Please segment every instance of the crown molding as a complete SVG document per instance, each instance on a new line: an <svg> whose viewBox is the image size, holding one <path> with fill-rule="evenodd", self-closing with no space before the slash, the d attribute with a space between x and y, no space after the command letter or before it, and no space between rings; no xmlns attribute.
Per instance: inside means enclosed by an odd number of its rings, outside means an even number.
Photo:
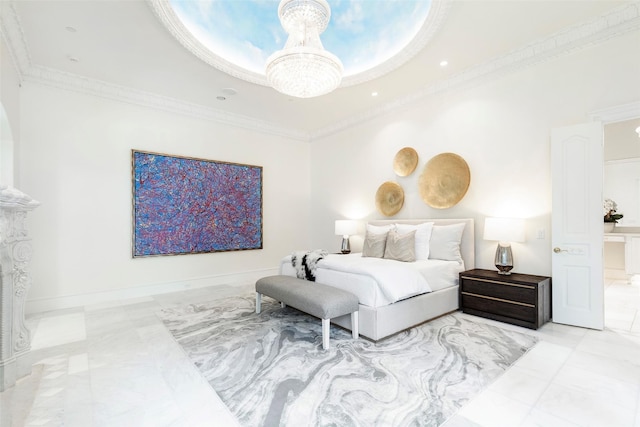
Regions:
<svg viewBox="0 0 640 427"><path fill-rule="evenodd" d="M640 102L634 102L626 104L593 111L590 115L591 119L595 121L600 121L606 124L635 119L640 118Z"/></svg>
<svg viewBox="0 0 640 427"><path fill-rule="evenodd" d="M20 81L28 81L63 89L157 109L259 132L289 138L306 142L310 142L309 133L295 129L282 127L266 121L257 120L251 117L235 114L188 102L107 82L32 64L27 44L20 20L14 5L14 1L6 2L2 1L0 5L0 32L9 48L10 54L17 69Z"/></svg>
<svg viewBox="0 0 640 427"><path fill-rule="evenodd" d="M221 71L234 77L256 84L264 86L269 86L266 76L245 69L234 64L215 54L198 40L184 25L178 17L172 7L169 0L147 0L147 3L154 14L175 39L190 52L209 65Z"/></svg>
<svg viewBox="0 0 640 427"><path fill-rule="evenodd" d="M392 101L380 107L355 115L350 118L311 132L311 140L331 135L351 127L359 125L381 116L407 107L430 96L450 90L476 86L486 81L521 69L575 52L640 29L640 2L635 2L618 7L594 19L565 29L545 38L538 40L481 64L476 65L449 78L426 86L423 90Z"/></svg>
<svg viewBox="0 0 640 427"><path fill-rule="evenodd" d="M348 87L367 82L385 75L402 66L424 49L437 32L442 26L444 21L450 10L453 0L435 0L431 2L430 8L425 21L416 35L405 47L392 57L373 68L362 72L344 77L340 87Z"/></svg>
<svg viewBox="0 0 640 427"><path fill-rule="evenodd" d="M422 90L394 100L382 106L310 132L280 126L266 121L262 121L246 116L229 113L208 107L127 87L38 66L32 64L27 45L13 1L1 1L0 31L8 46L20 79L55 87L157 109L260 132L307 142L333 134L392 112L407 108L413 103L446 91L479 85L488 80L536 64L575 52L640 29L640 2L635 1L612 10L592 20L567 28L548 37L528 44L504 55L470 68L447 79L430 84Z"/></svg>
<svg viewBox="0 0 640 427"><path fill-rule="evenodd" d="M21 23L12 0L11 2L0 2L0 33L7 46L14 65L18 73L18 76L21 82L31 65L31 61Z"/></svg>
<svg viewBox="0 0 640 427"><path fill-rule="evenodd" d="M259 85L270 86L265 75L254 72L232 63L213 52L198 40L190 30L186 28L175 12L169 0L147 0L148 5L158 19L176 40L190 52L203 61L213 67L234 77ZM344 76L339 87L348 87L369 81L382 76L398 68L415 56L418 52L424 48L441 26L452 4L452 0L432 0L426 19L418 32L406 46L390 58L373 68L351 75Z"/></svg>
<svg viewBox="0 0 640 427"><path fill-rule="evenodd" d="M290 128L285 128L266 121L261 121L251 117L234 114L208 107L168 97L82 76L32 64L27 45L18 14L15 9L13 1L9 2L1 2L0 31L7 44L14 63L17 69L20 81L28 81L62 89L157 109L259 132L308 142L310 133Z"/></svg>
<svg viewBox="0 0 640 427"><path fill-rule="evenodd" d="M307 142L310 141L308 133L290 128L285 128L266 121L262 121L251 117L231 113L165 96L160 95L73 74L41 66L32 66L26 75L25 80L57 88L152 108L173 113L192 117L245 129Z"/></svg>

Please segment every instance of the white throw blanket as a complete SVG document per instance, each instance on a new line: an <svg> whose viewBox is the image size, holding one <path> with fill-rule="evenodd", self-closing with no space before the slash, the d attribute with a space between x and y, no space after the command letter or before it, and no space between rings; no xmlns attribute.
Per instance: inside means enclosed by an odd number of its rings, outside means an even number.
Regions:
<svg viewBox="0 0 640 427"><path fill-rule="evenodd" d="M315 281L315 273L318 261L319 261L328 255L327 251L320 249L309 251L296 251L291 254L291 262L296 272L297 278L311 281Z"/></svg>
<svg viewBox="0 0 640 427"><path fill-rule="evenodd" d="M432 291L426 279L419 270L420 262L404 262L387 259L383 259L372 257L363 257L358 254L331 256L323 259L321 263L322 269L327 269L350 273L355 273L372 277L378 284L382 292L389 301L398 301L413 296Z"/></svg>

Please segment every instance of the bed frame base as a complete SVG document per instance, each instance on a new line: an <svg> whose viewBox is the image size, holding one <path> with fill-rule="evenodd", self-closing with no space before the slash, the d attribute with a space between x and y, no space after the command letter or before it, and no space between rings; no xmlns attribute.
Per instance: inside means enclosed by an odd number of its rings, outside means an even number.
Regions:
<svg viewBox="0 0 640 427"><path fill-rule="evenodd" d="M359 306L359 324L358 328L359 334L376 341L440 316L457 310L459 306L458 293L459 285L403 300L390 305L376 308L362 305ZM346 315L331 319L331 322L352 331L351 315Z"/></svg>

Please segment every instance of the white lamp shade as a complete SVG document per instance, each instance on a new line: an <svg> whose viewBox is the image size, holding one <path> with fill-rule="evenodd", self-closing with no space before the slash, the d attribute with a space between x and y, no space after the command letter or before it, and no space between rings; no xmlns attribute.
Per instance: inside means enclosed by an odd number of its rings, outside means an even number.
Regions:
<svg viewBox="0 0 640 427"><path fill-rule="evenodd" d="M345 236L353 235L357 234L358 230L358 222L353 220L335 220L335 234Z"/></svg>
<svg viewBox="0 0 640 427"><path fill-rule="evenodd" d="M484 236L484 240L488 240L506 242L525 242L525 222L523 219L505 218L485 218Z"/></svg>

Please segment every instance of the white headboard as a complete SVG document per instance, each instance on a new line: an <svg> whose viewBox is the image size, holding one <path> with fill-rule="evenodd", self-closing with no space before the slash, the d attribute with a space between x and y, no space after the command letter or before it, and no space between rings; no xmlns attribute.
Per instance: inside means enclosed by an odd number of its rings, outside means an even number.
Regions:
<svg viewBox="0 0 640 427"><path fill-rule="evenodd" d="M372 220L368 221L369 224L378 226L390 224L407 224L414 225L427 222L432 222L436 225L447 225L461 223L465 223L465 227L463 233L461 241L461 254L464 262L464 266L467 270L475 268L475 239L474 220L471 218L466 218L464 219L429 219L387 220Z"/></svg>

